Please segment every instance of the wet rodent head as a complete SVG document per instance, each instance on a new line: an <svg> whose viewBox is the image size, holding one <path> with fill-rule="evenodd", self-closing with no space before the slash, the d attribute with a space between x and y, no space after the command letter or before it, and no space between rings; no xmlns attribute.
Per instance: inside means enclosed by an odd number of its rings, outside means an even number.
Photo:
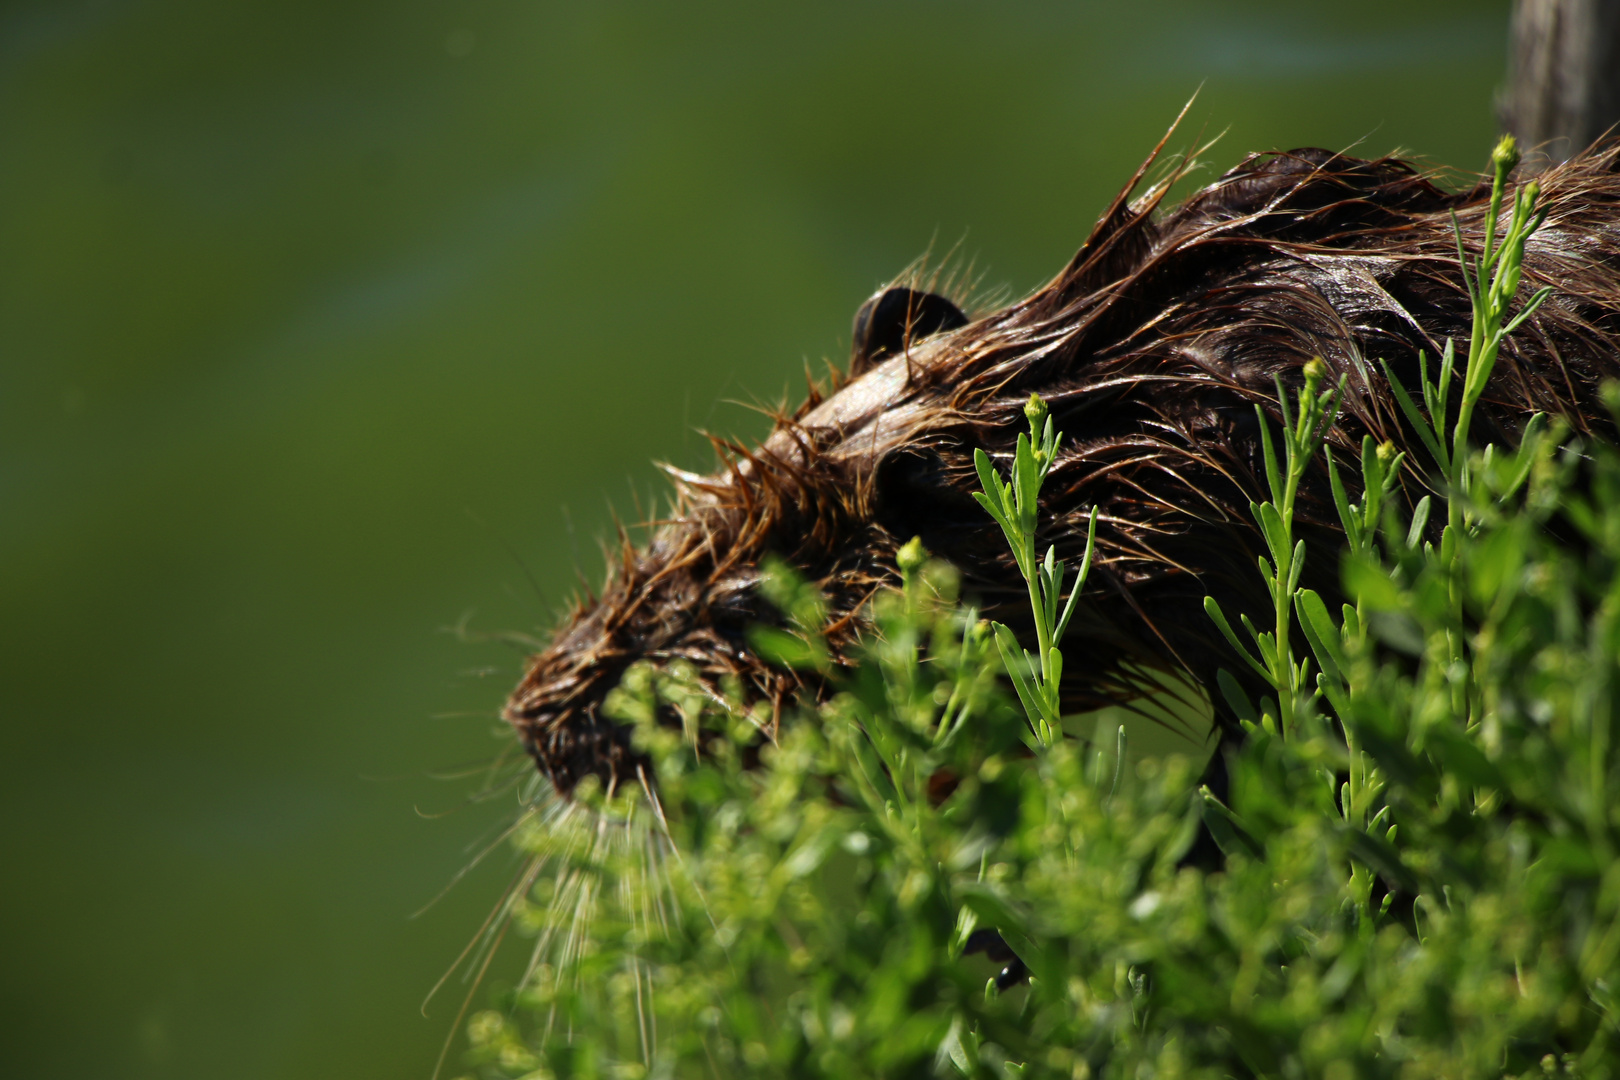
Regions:
<svg viewBox="0 0 1620 1080"><path fill-rule="evenodd" d="M1023 584L995 526L973 501L975 447L1005 466L1033 391L1047 400L1064 444L1043 492L1042 542L1072 561L1084 546L1088 514L1099 512L1097 567L1070 630L1062 688L1066 710L1092 708L1145 692L1144 672L1169 671L1209 685L1226 649L1201 608L1207 594L1231 611L1261 612L1269 605L1254 564L1263 548L1248 509L1263 490L1256 403L1275 417L1275 377L1293 389L1313 356L1348 382L1331 445L1354 455L1363 435L1414 447L1378 361L1386 361L1406 387L1418 384L1419 349L1436 358L1448 337L1466 342L1471 313L1458 266L1451 214L1477 254L1489 189L1449 193L1399 159L1363 160L1307 149L1252 156L1174 209L1160 213L1169 179L1131 200L1147 164L1107 209L1078 253L1052 282L1028 298L971 321L945 297L902 286L880 292L857 314L848 379L781 420L761 446L721 445L721 469L705 477L675 471L675 511L642 549L625 545L603 593L576 608L512 694L505 713L543 773L564 793L589 774L610 786L637 779L629 736L600 711L603 700L631 662L687 660L704 680L779 706L808 685L754 655L746 630L774 615L756 593L762 562L775 555L801 568L826 594L835 651L860 633L867 598L896 579L895 550L913 536L962 570L964 588L993 617L1033 636ZM1505 347L1474 423L1476 438L1511 442L1531 412L1563 414L1578 431L1599 415L1597 384L1620 373L1620 181L1615 145L1540 176L1548 220L1529 245L1524 276L1529 287L1551 284L1558 292ZM1304 585L1336 595L1339 530L1321 473L1308 477L1297 512L1309 548Z"/></svg>

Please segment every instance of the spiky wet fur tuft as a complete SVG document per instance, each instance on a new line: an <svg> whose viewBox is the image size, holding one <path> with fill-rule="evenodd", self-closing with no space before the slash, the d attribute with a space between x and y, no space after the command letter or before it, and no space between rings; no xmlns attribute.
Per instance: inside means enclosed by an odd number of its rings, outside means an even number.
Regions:
<svg viewBox="0 0 1620 1080"><path fill-rule="evenodd" d="M1407 388L1418 386L1420 350L1434 360L1450 337L1467 341L1471 316L1451 224L1454 213L1471 257L1481 248L1490 186L1449 194L1400 159L1361 160L1310 149L1255 155L1161 216L1168 181L1131 200L1153 159L1130 181L1062 274L1033 295L956 330L923 340L786 416L759 448L717 441L721 467L709 476L673 472L676 509L642 550L625 543L603 595L577 608L513 693L504 713L545 776L564 794L588 774L612 788L637 776L628 735L600 712L602 700L631 662L688 660L717 694L724 685L776 705L820 685L764 664L748 646L748 626L775 617L755 592L761 561L782 556L820 583L832 617L829 639L837 651L863 630L863 606L875 590L896 580L895 549L913 536L963 570L964 588L994 618L1033 638L1024 586L994 525L971 500L975 446L1004 462L1025 422L1021 406L1033 390L1046 398L1065 445L1046 485L1041 540L1076 561L1091 508L1099 510L1098 565L1072 626L1062 687L1066 709L1079 711L1153 692L1155 670L1210 684L1227 648L1201 611L1209 594L1229 613L1269 610L1254 564L1263 547L1247 507L1264 490L1255 402L1276 416L1274 376L1297 388L1305 362L1316 356L1349 381L1330 445L1353 454L1364 434L1417 448L1378 363L1385 360ZM1475 438L1510 445L1533 412L1560 414L1576 431L1610 431L1597 387L1620 373L1620 144L1612 144L1539 176L1547 219L1525 252L1526 293L1549 284L1556 293L1505 345L1476 417ZM1297 515L1309 552L1303 585L1337 596L1339 528L1321 469L1306 478ZM1420 472L1403 477L1408 504L1422 491Z"/></svg>

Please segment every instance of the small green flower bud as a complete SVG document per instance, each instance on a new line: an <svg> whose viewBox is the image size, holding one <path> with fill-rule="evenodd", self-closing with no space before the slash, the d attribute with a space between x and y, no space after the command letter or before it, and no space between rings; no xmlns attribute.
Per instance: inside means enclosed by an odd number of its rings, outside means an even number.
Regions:
<svg viewBox="0 0 1620 1080"><path fill-rule="evenodd" d="M1043 399L1036 393L1032 393L1024 408L1024 412L1034 431L1039 432L1048 414L1048 408Z"/></svg>
<svg viewBox="0 0 1620 1080"><path fill-rule="evenodd" d="M1381 465L1388 466L1396 457L1398 450L1394 442L1390 440L1386 440L1378 445L1376 449L1376 456Z"/></svg>
<svg viewBox="0 0 1620 1080"><path fill-rule="evenodd" d="M920 537L914 537L900 548L896 555L896 563L903 574L909 574L921 568L927 560L928 554L921 541Z"/></svg>
<svg viewBox="0 0 1620 1080"><path fill-rule="evenodd" d="M1492 163L1494 168L1504 174L1512 171L1522 159L1514 137L1510 134L1503 136L1492 153Z"/></svg>
<svg viewBox="0 0 1620 1080"><path fill-rule="evenodd" d="M1303 374L1309 385L1319 384L1328 374L1328 367L1320 357L1314 357L1303 366Z"/></svg>

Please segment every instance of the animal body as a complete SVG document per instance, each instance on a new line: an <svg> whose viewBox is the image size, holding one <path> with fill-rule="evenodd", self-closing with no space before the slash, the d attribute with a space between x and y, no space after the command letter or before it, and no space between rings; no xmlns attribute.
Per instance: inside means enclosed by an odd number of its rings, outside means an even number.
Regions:
<svg viewBox="0 0 1620 1080"><path fill-rule="evenodd" d="M1218 667L1238 668L1201 606L1213 594L1229 614L1270 610L1255 558L1265 550L1248 508L1265 491L1255 402L1276 422L1275 375L1293 392L1313 356L1348 381L1330 445L1353 460L1364 434L1416 449L1379 360L1409 388L1418 386L1420 350L1434 360L1452 338L1465 354L1472 314L1459 267L1452 214L1473 257L1482 247L1489 185L1448 193L1406 162L1307 149L1255 155L1170 210L1164 182L1132 199L1148 168L1138 171L1061 274L1028 298L972 320L947 298L902 286L882 291L858 313L848 374L824 397L815 393L759 446L722 445L722 467L706 477L676 472L674 510L642 549L626 547L602 593L578 606L531 664L504 711L539 768L563 793L593 773L609 785L636 778L629 736L601 713L602 700L631 662L685 660L714 685L735 676L749 695L779 704L810 685L761 661L748 646L747 628L774 615L756 592L761 562L774 554L801 568L826 593L835 650L861 634L867 599L896 578L895 550L914 536L957 567L987 615L1034 639L1024 586L995 524L973 501L973 449L984 447L1005 471L1031 391L1047 399L1064 444L1043 492L1041 542L1078 561L1093 507L1098 512L1097 563L1066 640L1062 692L1066 711L1093 708L1146 692L1154 670L1212 685ZM1548 217L1527 246L1522 294L1550 284L1555 294L1505 345L1473 423L1476 441L1512 443L1532 413L1561 414L1575 430L1613 436L1597 389L1620 371L1620 147L1612 144L1538 176ZM1301 490L1298 531L1309 547L1303 585L1336 596L1341 535L1320 467ZM1422 493L1420 477L1408 472L1402 494L1409 502Z"/></svg>

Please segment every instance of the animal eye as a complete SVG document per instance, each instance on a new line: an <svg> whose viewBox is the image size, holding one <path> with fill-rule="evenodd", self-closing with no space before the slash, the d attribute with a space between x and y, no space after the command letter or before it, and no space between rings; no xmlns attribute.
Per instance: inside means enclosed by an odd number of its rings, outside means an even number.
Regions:
<svg viewBox="0 0 1620 1080"><path fill-rule="evenodd" d="M952 302L941 296L904 287L891 287L876 294L862 305L855 316L852 333L852 352L849 372L852 377L860 375L884 357L903 352L910 344L934 334L953 330L967 324L968 318Z"/></svg>
<svg viewBox="0 0 1620 1080"><path fill-rule="evenodd" d="M954 469L935 448L903 445L884 456L875 469L873 518L900 542L921 535L925 546L949 559L965 535L972 534L977 526L989 520L970 497L972 468L960 459Z"/></svg>

